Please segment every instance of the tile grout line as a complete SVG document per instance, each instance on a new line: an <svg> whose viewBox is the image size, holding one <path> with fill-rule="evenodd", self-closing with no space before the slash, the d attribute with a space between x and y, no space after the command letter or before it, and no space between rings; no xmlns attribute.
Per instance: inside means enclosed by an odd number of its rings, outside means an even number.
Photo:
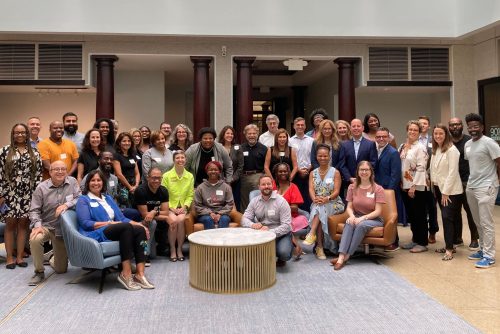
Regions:
<svg viewBox="0 0 500 334"><path fill-rule="evenodd" d="M44 282L38 285L32 290L7 314L4 318L0 320L0 327L2 326L16 314L18 310L28 302L39 290L45 286L48 280L54 273L53 271L50 275L48 275Z"/></svg>

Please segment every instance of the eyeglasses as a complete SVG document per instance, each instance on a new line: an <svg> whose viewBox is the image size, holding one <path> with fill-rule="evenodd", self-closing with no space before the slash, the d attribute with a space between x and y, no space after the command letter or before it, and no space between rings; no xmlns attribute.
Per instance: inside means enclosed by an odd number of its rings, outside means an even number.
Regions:
<svg viewBox="0 0 500 334"><path fill-rule="evenodd" d="M365 169L361 168L360 167L359 172L369 172L372 170L370 169Z"/></svg>
<svg viewBox="0 0 500 334"><path fill-rule="evenodd" d="M374 138L379 139L384 139L388 137L387 135L383 135L381 136L377 136Z"/></svg>
<svg viewBox="0 0 500 334"><path fill-rule="evenodd" d="M27 133L24 131L20 131L22 132L14 132L13 135L16 136L26 136Z"/></svg>
<svg viewBox="0 0 500 334"><path fill-rule="evenodd" d="M55 167L57 168L52 168L49 170L56 172L64 172L68 169L65 167L61 167L59 168Z"/></svg>

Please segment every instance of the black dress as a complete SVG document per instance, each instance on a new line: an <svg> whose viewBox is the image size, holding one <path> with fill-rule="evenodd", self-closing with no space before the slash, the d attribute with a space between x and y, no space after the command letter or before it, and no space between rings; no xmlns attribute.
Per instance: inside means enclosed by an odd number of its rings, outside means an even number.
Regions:
<svg viewBox="0 0 500 334"><path fill-rule="evenodd" d="M280 151L278 157L274 156L273 152L273 148L272 147L270 148L271 152L270 171L272 174L275 166L280 163L285 163L289 165L290 171L293 169L293 165L291 155L291 147L287 147L288 152L288 156L286 156L285 151Z"/></svg>

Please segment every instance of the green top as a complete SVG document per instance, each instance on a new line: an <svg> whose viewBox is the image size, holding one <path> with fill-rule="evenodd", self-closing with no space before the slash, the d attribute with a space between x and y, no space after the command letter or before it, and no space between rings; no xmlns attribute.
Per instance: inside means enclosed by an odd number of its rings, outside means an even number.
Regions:
<svg viewBox="0 0 500 334"><path fill-rule="evenodd" d="M167 188L169 195L169 207L171 208L186 207L187 210L190 207L193 200L194 194L194 178L192 174L188 171L185 168L181 177L178 176L174 168L170 169L170 170L163 174L162 181L162 185Z"/></svg>

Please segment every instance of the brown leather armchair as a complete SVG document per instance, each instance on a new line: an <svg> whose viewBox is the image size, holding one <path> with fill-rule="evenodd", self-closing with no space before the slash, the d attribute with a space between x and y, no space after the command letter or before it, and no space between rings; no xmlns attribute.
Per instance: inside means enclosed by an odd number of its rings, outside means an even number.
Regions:
<svg viewBox="0 0 500 334"><path fill-rule="evenodd" d="M204 224L196 222L196 212L193 204L189 215L186 215L185 222L185 228L186 234L188 237L191 233L204 230ZM229 225L229 228L240 227L240 223L242 218L242 214L237 211L234 206L232 210L229 214L231 221Z"/></svg>
<svg viewBox="0 0 500 334"><path fill-rule="evenodd" d="M384 246L388 246L395 242L397 227L397 210L394 192L393 190L384 190L385 194L386 203L382 205L382 215L384 222L384 227L376 227L368 232L362 242L365 246L365 253L368 253L368 245ZM328 223L329 233L332 239L339 241L341 238L345 223L349 215L345 212L341 214L328 217Z"/></svg>

